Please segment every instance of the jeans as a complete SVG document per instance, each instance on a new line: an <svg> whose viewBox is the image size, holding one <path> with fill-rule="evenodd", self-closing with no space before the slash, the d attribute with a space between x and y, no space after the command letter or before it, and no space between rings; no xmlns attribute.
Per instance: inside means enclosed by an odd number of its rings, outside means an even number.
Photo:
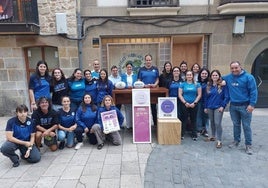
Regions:
<svg viewBox="0 0 268 188"><path fill-rule="evenodd" d="M73 147L74 145L74 132L71 132L62 130L58 130L58 140L61 141L65 141L65 138L67 138L67 147Z"/></svg>
<svg viewBox="0 0 268 188"><path fill-rule="evenodd" d="M216 135L217 140L221 141L222 139L222 122L223 112L219 112L219 110L217 109L208 109L208 114L210 121L211 131L212 137L215 137Z"/></svg>
<svg viewBox="0 0 268 188"><path fill-rule="evenodd" d="M197 120L196 118L197 122L196 120L197 131L199 132L203 130L206 130L207 131L209 126L209 122L208 113L207 115L204 111L203 104L203 102L199 102L197 106L198 110L197 111L197 118L196 116Z"/></svg>
<svg viewBox="0 0 268 188"><path fill-rule="evenodd" d="M1 150L2 154L8 157L13 163L17 163L19 160L19 156L14 152L18 149L20 150L21 156L24 159L28 162L31 163L35 163L40 161L41 157L40 153L36 146L34 144L32 148L32 149L28 158L24 158L24 156L28 148L23 145L16 144L12 142L8 141L6 141L6 143L5 141L1 147Z"/></svg>
<svg viewBox="0 0 268 188"><path fill-rule="evenodd" d="M241 141L241 123L242 123L245 139L245 145L252 145L252 136L251 125L252 113L247 112L246 107L247 109L247 105L236 106L231 104L230 107L230 114L233 124L233 131L234 141L239 142Z"/></svg>

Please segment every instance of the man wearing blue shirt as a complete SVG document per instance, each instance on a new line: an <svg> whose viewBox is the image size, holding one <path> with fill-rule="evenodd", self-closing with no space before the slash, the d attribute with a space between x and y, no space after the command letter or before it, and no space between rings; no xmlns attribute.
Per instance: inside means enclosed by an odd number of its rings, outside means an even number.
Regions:
<svg viewBox="0 0 268 188"><path fill-rule="evenodd" d="M256 82L253 76L245 71L241 66L240 61L234 61L230 63L231 74L225 75L224 80L226 81L229 92L230 102L230 114L233 124L233 131L234 139L233 143L228 146L231 148L238 146L241 140L241 121L243 128L244 132L246 149L246 153L250 155L252 154L252 136L251 125L252 113L256 104L257 100L257 89Z"/></svg>

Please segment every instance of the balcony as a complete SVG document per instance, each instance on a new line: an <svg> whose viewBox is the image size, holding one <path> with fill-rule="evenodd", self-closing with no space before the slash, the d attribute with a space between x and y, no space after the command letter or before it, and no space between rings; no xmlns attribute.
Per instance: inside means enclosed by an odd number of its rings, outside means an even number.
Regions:
<svg viewBox="0 0 268 188"><path fill-rule="evenodd" d="M235 15L239 15L244 14L242 15L251 14L268 14L268 0L259 0L261 1L253 0L220 0L219 6L217 9L219 12L219 14L226 15L231 14Z"/></svg>
<svg viewBox="0 0 268 188"><path fill-rule="evenodd" d="M37 0L0 0L0 34L38 34L39 32L40 27L39 26L38 15Z"/></svg>
<svg viewBox="0 0 268 188"><path fill-rule="evenodd" d="M173 15L177 15L179 10L180 10L179 4L179 0L129 0L128 2L128 6L127 11L128 11L130 16L156 16Z"/></svg>

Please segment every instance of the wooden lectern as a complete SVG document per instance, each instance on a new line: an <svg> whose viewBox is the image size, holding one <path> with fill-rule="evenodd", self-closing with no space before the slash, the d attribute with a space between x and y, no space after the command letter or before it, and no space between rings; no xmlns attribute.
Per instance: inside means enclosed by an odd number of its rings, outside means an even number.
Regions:
<svg viewBox="0 0 268 188"><path fill-rule="evenodd" d="M158 119L157 122L157 136L158 144L171 144L169 145L176 144L181 144L181 122L180 120L176 118L177 119Z"/></svg>

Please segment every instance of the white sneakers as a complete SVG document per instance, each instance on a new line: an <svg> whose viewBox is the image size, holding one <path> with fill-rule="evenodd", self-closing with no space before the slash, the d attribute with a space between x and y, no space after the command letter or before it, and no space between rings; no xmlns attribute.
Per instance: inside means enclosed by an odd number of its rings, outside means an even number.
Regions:
<svg viewBox="0 0 268 188"><path fill-rule="evenodd" d="M78 142L75 147L75 151L76 150L80 149L83 145L83 142Z"/></svg>

